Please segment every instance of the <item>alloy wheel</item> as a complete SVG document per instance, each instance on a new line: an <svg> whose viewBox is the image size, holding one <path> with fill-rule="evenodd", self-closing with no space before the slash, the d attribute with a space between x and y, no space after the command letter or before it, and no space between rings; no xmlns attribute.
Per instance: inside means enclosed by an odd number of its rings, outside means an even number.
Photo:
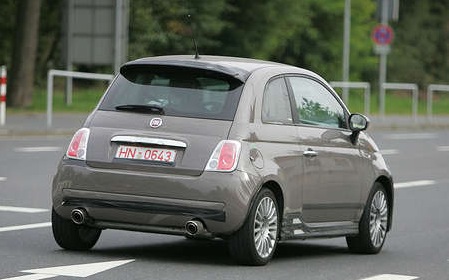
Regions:
<svg viewBox="0 0 449 280"><path fill-rule="evenodd" d="M370 209L369 228L371 241L374 247L380 247L383 243L386 236L387 231L388 215L388 206L387 199L385 195L382 191L377 191L374 196L371 205Z"/></svg>
<svg viewBox="0 0 449 280"><path fill-rule="evenodd" d="M257 208L255 217L254 222L254 237L255 247L257 252L260 257L265 258L269 256L272 252L275 246L278 230L278 215L276 206L274 201L269 197L264 197L259 203Z"/></svg>

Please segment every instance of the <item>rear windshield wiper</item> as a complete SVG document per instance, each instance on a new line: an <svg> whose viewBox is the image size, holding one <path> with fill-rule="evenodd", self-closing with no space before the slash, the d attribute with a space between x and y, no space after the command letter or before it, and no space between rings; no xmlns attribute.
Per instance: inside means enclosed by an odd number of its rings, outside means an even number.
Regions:
<svg viewBox="0 0 449 280"><path fill-rule="evenodd" d="M115 107L116 110L131 111L135 112L144 113L157 114L164 115L164 110L162 107L154 105L144 105L130 104L128 105L120 105Z"/></svg>

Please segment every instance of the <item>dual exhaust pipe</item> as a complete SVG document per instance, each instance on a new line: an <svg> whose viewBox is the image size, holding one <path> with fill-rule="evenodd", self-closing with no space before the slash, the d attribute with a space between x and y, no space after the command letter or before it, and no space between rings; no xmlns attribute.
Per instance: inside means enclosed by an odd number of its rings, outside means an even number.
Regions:
<svg viewBox="0 0 449 280"><path fill-rule="evenodd" d="M189 220L185 225L185 231L188 236L195 237L211 237L211 235L206 229L202 221L196 220ZM76 208L71 211L71 221L77 225L81 225L85 224L89 221L89 217L87 212L86 209L82 208Z"/></svg>

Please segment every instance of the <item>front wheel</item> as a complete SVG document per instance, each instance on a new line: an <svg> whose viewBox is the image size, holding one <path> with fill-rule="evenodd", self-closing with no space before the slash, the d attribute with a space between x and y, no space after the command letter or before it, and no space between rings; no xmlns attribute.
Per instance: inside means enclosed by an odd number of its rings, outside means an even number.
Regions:
<svg viewBox="0 0 449 280"><path fill-rule="evenodd" d="M384 188L381 184L376 182L370 195L359 224L359 233L357 236L345 237L350 251L358 253L373 254L377 254L382 248L385 241L388 230L389 214L389 198Z"/></svg>
<svg viewBox="0 0 449 280"><path fill-rule="evenodd" d="M102 230L81 225L77 225L70 220L67 220L58 215L54 209L52 211L52 225L53 235L55 240L59 246L65 249L72 250L89 250L95 245L99 238Z"/></svg>
<svg viewBox="0 0 449 280"><path fill-rule="evenodd" d="M238 263L249 265L264 265L269 262L273 255L278 241L279 229L279 210L277 202L273 193L268 189L262 189L257 196L248 216L243 226L233 235L229 238L229 247L231 255Z"/></svg>

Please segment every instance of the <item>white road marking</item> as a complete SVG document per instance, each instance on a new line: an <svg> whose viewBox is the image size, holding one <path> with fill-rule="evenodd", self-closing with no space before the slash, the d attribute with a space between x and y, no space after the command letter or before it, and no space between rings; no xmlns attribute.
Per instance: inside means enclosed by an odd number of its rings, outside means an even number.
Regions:
<svg viewBox="0 0 449 280"><path fill-rule="evenodd" d="M38 274L34 274L32 275L28 275L15 277L9 278L0 279L1 280L36 280L52 278L57 277L54 275L50 275Z"/></svg>
<svg viewBox="0 0 449 280"><path fill-rule="evenodd" d="M19 147L14 149L15 152L23 152L27 153L38 152L58 152L62 151L62 149L61 147L51 146L44 146L40 147Z"/></svg>
<svg viewBox="0 0 449 280"><path fill-rule="evenodd" d="M443 152L449 152L449 146L438 146L437 149L438 151Z"/></svg>
<svg viewBox="0 0 449 280"><path fill-rule="evenodd" d="M385 149L387 150L382 150L380 151L382 155L392 155L399 154L399 151L395 149Z"/></svg>
<svg viewBox="0 0 449 280"><path fill-rule="evenodd" d="M0 182L4 182L7 181L7 177L0 177Z"/></svg>
<svg viewBox="0 0 449 280"><path fill-rule="evenodd" d="M12 212L21 213L39 213L46 212L50 211L48 209L34 208L15 207L9 206L0 206L0 211Z"/></svg>
<svg viewBox="0 0 449 280"><path fill-rule="evenodd" d="M134 261L134 259L129 260L115 261L93 263L85 264L73 265L53 267L36 269L28 270L20 271L26 273L43 274L57 276L81 277L83 278L88 277L114 268Z"/></svg>
<svg viewBox="0 0 449 280"><path fill-rule="evenodd" d="M403 275L389 274L384 274L375 276L372 277L360 279L363 280L410 280L417 279L420 277L412 276Z"/></svg>
<svg viewBox="0 0 449 280"><path fill-rule="evenodd" d="M59 276L66 276L73 277L86 278L94 275L114 268L134 261L134 259L129 260L118 261L102 262L86 264L53 267L28 270L20 271L23 273L32 273L32 275L27 275L9 278L0 279L1 280L36 280L52 278Z"/></svg>
<svg viewBox="0 0 449 280"><path fill-rule="evenodd" d="M395 189L402 188L416 187L427 186L436 184L436 181L432 180L421 180L417 181L404 182L400 183L395 183L394 186Z"/></svg>
<svg viewBox="0 0 449 280"><path fill-rule="evenodd" d="M41 223L22 225L18 226L0 227L0 232L6 232L23 230L28 229L34 229L39 228L50 227L51 226L51 222L44 222L46 223Z"/></svg>
<svg viewBox="0 0 449 280"><path fill-rule="evenodd" d="M393 134L385 135L384 138L394 140L410 140L429 139L433 139L437 138L437 135L434 133L402 133L400 134Z"/></svg>

